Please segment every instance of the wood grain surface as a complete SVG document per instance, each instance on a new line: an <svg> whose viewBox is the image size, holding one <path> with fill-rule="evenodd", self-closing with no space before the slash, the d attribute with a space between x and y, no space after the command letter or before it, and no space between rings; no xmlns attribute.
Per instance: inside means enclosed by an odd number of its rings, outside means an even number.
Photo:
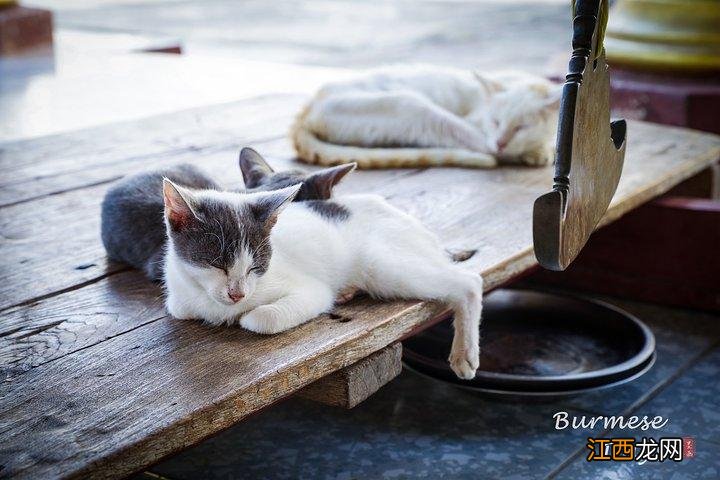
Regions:
<svg viewBox="0 0 720 480"><path fill-rule="evenodd" d="M0 210L0 358L0 456L3 475L20 478L116 478L132 473L161 458L207 437L324 376L356 362L404 337L444 310L444 306L414 301L384 302L360 298L291 331L273 336L260 336L235 328L212 328L196 322L179 321L165 316L159 287L143 279L139 273L106 261L99 237L99 205L110 182L122 174L149 166L184 161L204 165L230 185L239 185L236 169L237 142L255 146L276 165L293 166L291 146L284 137L298 99L268 97L255 103L241 102L191 113L215 126L202 133L193 132L190 121L183 132L169 116L146 120L142 128L126 125L99 129L0 145L3 167L13 170L11 182L3 178L2 196L11 187ZM483 274L489 290L535 267L531 226L533 199L550 187L553 168L504 168L481 171L448 168L353 172L337 192L374 191L423 220L449 248L478 250L465 265ZM718 160L720 156L720 137L686 130L631 122L624 175L603 222L610 222ZM260 133L254 139L236 132L218 133L228 119L250 118L248 111L263 111L262 101L275 111L277 126L250 125L246 128ZM64 152L56 156L63 165L53 166L52 152ZM183 135L206 137L184 143ZM34 186L33 175L41 176L48 173ZM23 196L20 184L33 193Z"/></svg>
<svg viewBox="0 0 720 480"><path fill-rule="evenodd" d="M333 406L349 409L353 408L368 398L383 386L399 375L402 370L402 346L401 342L396 342L349 366L341 369L305 387L298 392L298 396L317 402Z"/></svg>
<svg viewBox="0 0 720 480"><path fill-rule="evenodd" d="M286 125L293 119L295 111L302 105L303 97L298 95L281 95L251 99L233 103L178 112L133 122L127 122L64 134L2 144L0 152L0 167L4 173L0 180L0 207L41 197L52 195L87 186L111 182L129 173L153 166L177 162L183 156L197 158L221 150L238 149L249 144L284 137Z"/></svg>

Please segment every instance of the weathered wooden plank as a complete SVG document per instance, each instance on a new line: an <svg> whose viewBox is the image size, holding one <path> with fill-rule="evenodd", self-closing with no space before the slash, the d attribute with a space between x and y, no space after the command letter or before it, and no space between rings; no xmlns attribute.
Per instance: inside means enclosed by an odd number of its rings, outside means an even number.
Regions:
<svg viewBox="0 0 720 480"><path fill-rule="evenodd" d="M108 261L99 238L100 212L100 198L106 187L100 186L55 197L42 198L27 205L18 205L0 210L0 255L3 259L0 269L0 309L19 304L85 283L94 281L127 267Z"/></svg>
<svg viewBox="0 0 720 480"><path fill-rule="evenodd" d="M524 263L520 271L531 265L533 260L527 256L531 243L530 230L525 223L533 201L550 184L551 166L543 169L519 168L504 168L493 170L436 169L424 170L362 171L353 173L339 188L339 192L377 192L389 198L391 202L421 218L451 248L481 250L468 264L479 270L498 269L497 259L521 256ZM0 245L0 255L5 259L0 268L0 277L10 280L0 285L0 309L97 279L122 267L107 264L99 238L99 204L107 185L99 185L0 209L0 233L5 239ZM631 124L631 138L628 148L628 160L619 191L613 202L623 209L609 209L607 221L662 193L672 186L710 164L717 156L717 136L635 122ZM236 167L235 148L210 154L187 153L153 164L162 164L189 161L202 165L232 184L240 185ZM291 166L292 153L286 139L257 146L271 153L275 164ZM517 260L501 266L503 272L519 265ZM126 169L132 171L145 166L135 165Z"/></svg>
<svg viewBox="0 0 720 480"><path fill-rule="evenodd" d="M465 263L479 270L488 272L490 283L496 284L493 278L496 271L502 279L506 270L522 263L521 271L535 262L532 253L532 228L528 220L531 216L534 198L552 183L552 167L540 168L504 168L488 171L471 171L460 169L431 170L393 182L386 195L394 204L418 217L441 236L445 245L455 248L478 249L478 253ZM607 224L647 201L667 191L674 185L695 174L716 161L720 155L720 137L682 129L663 127L641 122L631 122L625 169L615 196L600 225ZM498 258L505 258L508 262L497 262Z"/></svg>
<svg viewBox="0 0 720 480"><path fill-rule="evenodd" d="M1 348L19 369L10 369L10 380L0 385L0 447L10 471L26 477L91 474L99 478L127 473L201 439L321 377L353 363L413 331L442 309L437 305L414 302L380 303L365 299L337 308L338 320L326 315L292 331L271 337L256 336L237 328L212 329L193 322L182 322L163 317L153 322L158 291L140 279L134 290L127 286L112 289L111 281L134 286L137 273L124 272L54 298L2 313L23 329L5 331L10 342ZM534 265L530 230L532 199L550 183L550 169L504 169L486 171L443 169L404 172L386 184L387 172L356 172L341 189L374 189L418 216L450 244L479 249L468 265L482 271L489 289ZM625 174L605 221L612 220L712 163L720 154L719 137L637 123L632 125ZM27 256L37 262L30 275L42 275L40 260L52 258L58 243L70 243L79 254L89 249L76 241L71 219L58 207L47 215L38 200L26 203L22 219L7 218L11 229L3 229L3 235L28 223L31 229L51 228L54 233ZM14 347L24 342L43 344L42 333L67 328L74 339L61 349ZM100 191L86 189L54 196L68 208L84 194L98 205ZM39 314L48 310L64 301L66 312L56 319ZM82 317L91 322L98 318L97 328L77 328ZM80 202L88 222L97 221L97 215ZM83 315L93 308L105 306L104 315ZM92 248L100 248L97 237Z"/></svg>
<svg viewBox="0 0 720 480"><path fill-rule="evenodd" d="M0 267L0 278L5 280L0 286L0 310L87 282L91 282L125 268L121 265L108 262L100 238L100 206L104 193L110 187L109 183L40 198L0 209L0 255L4 260ZM153 162L153 167L188 161L204 167L227 187L242 187L242 179L237 162L237 148L231 148L211 153L185 153ZM395 177L407 175L412 172L400 170L391 173L373 172L353 178L351 190L362 191L386 185ZM266 143L258 142L252 143L261 150L273 153L284 152L282 156L271 155L272 164L279 169L293 168L290 143L284 138ZM125 165L124 173L131 173L149 167L143 164Z"/></svg>
<svg viewBox="0 0 720 480"><path fill-rule="evenodd" d="M162 299L162 292L160 287L147 281L139 271L129 271L108 277L103 281L25 306L13 308L3 312L0 327L0 382L9 380L33 368L134 329L166 315Z"/></svg>
<svg viewBox="0 0 720 480"><path fill-rule="evenodd" d="M155 165L176 162L178 157L191 155L198 156L220 151L238 149L246 144L284 137L288 126L305 97L298 95L277 95L256 98L229 104L189 110L132 122L127 122L38 139L0 143L0 168L4 172L0 182L0 207L82 187L116 180L129 172Z"/></svg>
<svg viewBox="0 0 720 480"><path fill-rule="evenodd" d="M136 470L164 455L197 442L220 429L228 427L245 416L340 368L350 365L393 342L425 319L438 313L443 307L415 302L380 303L362 299L337 309L340 320L327 315L284 334L270 337L257 335L235 328L208 327L199 323L163 318L101 343L45 364L0 385L0 457L4 459L4 473L16 478L48 478L52 477L117 478Z"/></svg>
<svg viewBox="0 0 720 480"><path fill-rule="evenodd" d="M339 370L310 384L299 391L297 395L310 400L328 405L351 409L358 405L400 374L402 369L402 346L401 342L396 342L353 364Z"/></svg>

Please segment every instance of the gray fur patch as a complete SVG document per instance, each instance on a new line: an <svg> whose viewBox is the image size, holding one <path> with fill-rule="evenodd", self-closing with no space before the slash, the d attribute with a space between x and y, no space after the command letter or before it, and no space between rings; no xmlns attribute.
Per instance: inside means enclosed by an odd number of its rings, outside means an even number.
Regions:
<svg viewBox="0 0 720 480"><path fill-rule="evenodd" d="M313 201L307 201L303 203L309 207L309 208L329 220L337 222L341 222L347 220L350 215L350 211L344 206L330 200L319 201L315 200Z"/></svg>
<svg viewBox="0 0 720 480"><path fill-rule="evenodd" d="M254 260L253 266L257 268L260 275L267 270L272 252L270 244L267 240L270 232L265 227L265 222L253 208L238 209L227 203L211 200L200 200L194 207L199 219L193 219L188 227L171 233L176 251L183 260L202 267L212 267L227 271L231 268L240 250L246 246Z"/></svg>
<svg viewBox="0 0 720 480"><path fill-rule="evenodd" d="M309 174L296 170L291 170L271 174L259 181L256 187L246 190L248 192L257 192L278 190L284 188L302 183L300 190L293 201L322 200L328 198L320 192L315 184L307 181Z"/></svg>
<svg viewBox="0 0 720 480"><path fill-rule="evenodd" d="M162 262L166 240L166 235L163 218L164 206L162 190L164 176L177 184L196 189L219 189L218 185L201 170L189 164L182 164L166 168L135 174L124 178L111 187L106 194L102 204L101 219L101 237L108 255L112 260L126 263L145 272L151 280L162 280Z"/></svg>

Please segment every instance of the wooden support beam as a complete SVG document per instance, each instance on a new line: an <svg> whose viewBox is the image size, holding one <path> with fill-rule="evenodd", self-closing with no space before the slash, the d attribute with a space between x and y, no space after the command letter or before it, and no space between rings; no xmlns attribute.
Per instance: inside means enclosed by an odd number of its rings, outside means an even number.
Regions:
<svg viewBox="0 0 720 480"><path fill-rule="evenodd" d="M720 163L715 163L696 175L680 183L667 192L666 197L687 197L720 200Z"/></svg>
<svg viewBox="0 0 720 480"><path fill-rule="evenodd" d="M298 392L301 397L329 405L343 407L349 409L353 408L368 398L384 385L400 374L402 367L401 361L402 351L402 344L398 342L384 348L353 364L323 378L309 385Z"/></svg>

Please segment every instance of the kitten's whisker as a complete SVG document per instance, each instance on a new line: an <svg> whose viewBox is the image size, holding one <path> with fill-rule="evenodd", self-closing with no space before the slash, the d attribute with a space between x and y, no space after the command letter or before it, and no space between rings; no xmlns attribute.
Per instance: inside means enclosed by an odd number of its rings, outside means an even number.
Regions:
<svg viewBox="0 0 720 480"><path fill-rule="evenodd" d="M213 232L205 232L205 235L210 235L215 237L218 241L221 246L220 251L223 251L223 245L224 243L220 236Z"/></svg>
<svg viewBox="0 0 720 480"><path fill-rule="evenodd" d="M224 251L225 247L224 230L220 222L219 223L219 219L216 218L215 221L220 229L222 238L221 241L221 251Z"/></svg>

